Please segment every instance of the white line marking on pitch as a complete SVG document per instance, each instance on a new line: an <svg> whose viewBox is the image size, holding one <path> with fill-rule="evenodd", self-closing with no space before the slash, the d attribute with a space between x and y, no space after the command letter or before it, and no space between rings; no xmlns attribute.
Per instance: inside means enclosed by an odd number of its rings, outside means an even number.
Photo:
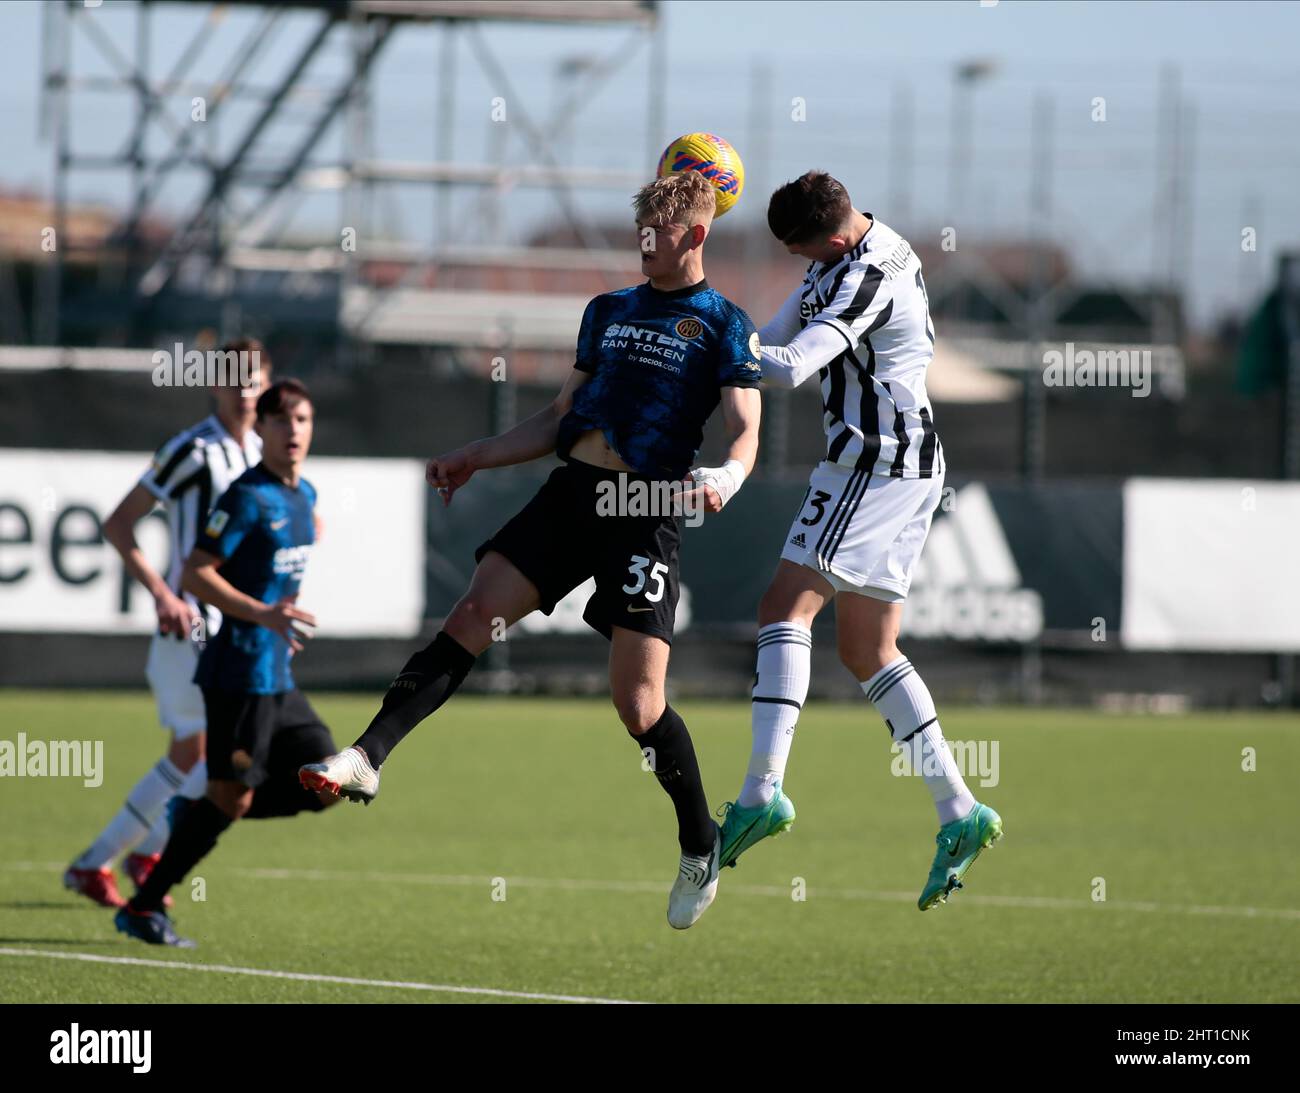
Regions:
<svg viewBox="0 0 1300 1093"><path fill-rule="evenodd" d="M607 998L411 982L381 980L185 962L23 949L0 947L0 956L55 959L107 964L220 973L300 981L433 992L572 1003L626 1005L642 1004L633 1001Z"/></svg>
<svg viewBox="0 0 1300 1093"><path fill-rule="evenodd" d="M1300 920L1300 910L1285 908L1260 908L1245 906L1203 906L1112 900L1097 904L1090 900L1050 897L979 895L962 893L959 902L1016 908L1062 910L1099 908L1145 912L1248 917L1274 917L1286 920ZM416 874L232 867L229 871L254 879L387 882L476 887L491 885L491 878L459 875ZM586 890L620 892L661 892L665 886L662 882L520 877L507 876L512 886L572 890ZM917 897L913 892L818 888L809 887L807 895L841 900L914 903ZM722 884L719 893L789 898L791 889L781 886Z"/></svg>
<svg viewBox="0 0 1300 1093"><path fill-rule="evenodd" d="M1218 906L1115 900L1102 902L1047 896L984 895L961 893L957 903L1023 909L1124 911L1222 917L1268 918L1300 922L1300 909L1234 905ZM467 875L334 871L302 869L225 867L223 871L253 879L300 881L394 883L465 887L488 887L493 878ZM522 877L506 876L507 881L514 886L553 890L662 893L667 886L662 882L649 881ZM916 893L909 892L809 887L807 896L860 902L915 903ZM790 898L789 887L726 883L726 876L719 892L733 895ZM11 862L0 867L24 871L63 871L66 863Z"/></svg>

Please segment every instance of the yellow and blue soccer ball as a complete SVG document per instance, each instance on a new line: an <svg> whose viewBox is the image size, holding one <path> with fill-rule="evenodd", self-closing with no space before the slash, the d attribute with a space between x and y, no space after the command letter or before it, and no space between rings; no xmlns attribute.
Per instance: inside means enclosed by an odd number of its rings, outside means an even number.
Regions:
<svg viewBox="0 0 1300 1093"><path fill-rule="evenodd" d="M716 216L721 217L735 205L739 199L744 186L744 166L736 150L723 138L710 133L696 132L679 137L666 148L659 162L657 173L660 177L687 170L698 171L714 186L716 194Z"/></svg>

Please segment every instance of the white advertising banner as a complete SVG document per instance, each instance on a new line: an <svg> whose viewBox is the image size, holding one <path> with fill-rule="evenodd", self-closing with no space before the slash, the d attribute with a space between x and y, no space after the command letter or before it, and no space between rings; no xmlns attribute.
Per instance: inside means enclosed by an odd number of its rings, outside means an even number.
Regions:
<svg viewBox="0 0 1300 1093"><path fill-rule="evenodd" d="M148 633L157 625L150 597L128 574L113 548L103 538L101 525L149 464L152 453L0 449L0 631ZM312 550L298 602L318 617L318 637L409 637L417 633L424 604L425 494L422 463L415 460L308 457L304 476L316 486L323 534ZM161 571L169 555L168 528L159 510L137 524L136 536L147 556Z"/></svg>
<svg viewBox="0 0 1300 1093"><path fill-rule="evenodd" d="M1124 546L1122 643L1128 649L1254 652L1300 652L1300 484L1260 481L1220 480L1130 479L1124 486Z"/></svg>

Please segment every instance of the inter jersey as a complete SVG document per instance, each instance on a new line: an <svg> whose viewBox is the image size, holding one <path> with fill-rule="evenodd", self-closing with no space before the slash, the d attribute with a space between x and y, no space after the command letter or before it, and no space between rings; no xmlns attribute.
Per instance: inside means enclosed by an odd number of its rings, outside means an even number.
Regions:
<svg viewBox="0 0 1300 1093"><path fill-rule="evenodd" d="M230 486L217 504L196 546L221 559L220 575L238 590L268 605L297 595L315 535L313 513L316 496L315 488L303 478L295 488L288 485L259 465L246 472ZM204 647L194 680L201 687L255 694L274 694L293 690L289 643L279 634L250 622L228 617L219 633Z"/></svg>
<svg viewBox="0 0 1300 1093"><path fill-rule="evenodd" d="M646 283L596 297L587 305L578 339L575 367L592 375L575 393L571 410L561 422L556 452L565 458L582 432L599 429L618 456L637 472L659 479L681 479L692 465L703 438L704 425L719 402L722 387L758 387L762 379L757 331L746 313L703 282L675 291L659 291Z"/></svg>

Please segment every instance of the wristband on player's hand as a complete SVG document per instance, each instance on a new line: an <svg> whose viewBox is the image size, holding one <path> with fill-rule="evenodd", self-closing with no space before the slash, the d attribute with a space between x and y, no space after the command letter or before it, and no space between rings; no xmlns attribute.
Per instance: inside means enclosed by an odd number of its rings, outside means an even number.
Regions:
<svg viewBox="0 0 1300 1093"><path fill-rule="evenodd" d="M695 468L690 471L691 478L699 486L711 486L717 493L723 507L740 488L746 476L743 464L739 461L733 459L727 461L723 466L716 468Z"/></svg>

